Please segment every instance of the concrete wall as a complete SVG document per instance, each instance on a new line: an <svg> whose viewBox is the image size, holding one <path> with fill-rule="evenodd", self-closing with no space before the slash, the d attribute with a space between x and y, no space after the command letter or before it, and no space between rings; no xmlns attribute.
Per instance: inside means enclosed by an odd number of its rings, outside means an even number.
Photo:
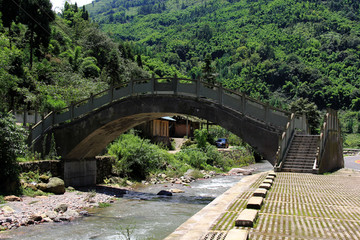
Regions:
<svg viewBox="0 0 360 240"><path fill-rule="evenodd" d="M92 159L69 160L64 160L64 181L66 186L78 187L79 186L88 186L95 185L96 183L96 178L97 168L96 159L94 158Z"/></svg>
<svg viewBox="0 0 360 240"><path fill-rule="evenodd" d="M344 167L344 162L342 145L342 141L341 136L338 132L334 130L328 132L328 137L325 146L323 158L320 160L319 173L323 173L330 172L337 170Z"/></svg>
<svg viewBox="0 0 360 240"><path fill-rule="evenodd" d="M38 171L41 173L45 173L49 172L55 177L63 177L63 166L61 161L59 160L43 160L45 161L41 161L23 162L19 163L20 169L21 167L21 172L25 172L34 171L32 172Z"/></svg>

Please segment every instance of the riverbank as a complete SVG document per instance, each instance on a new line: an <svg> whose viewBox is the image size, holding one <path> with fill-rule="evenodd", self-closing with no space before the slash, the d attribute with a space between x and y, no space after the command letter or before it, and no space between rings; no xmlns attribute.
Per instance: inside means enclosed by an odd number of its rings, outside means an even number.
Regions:
<svg viewBox="0 0 360 240"><path fill-rule="evenodd" d="M99 193L95 191L81 191L75 190L73 191L68 191L60 195L39 196L33 197L25 196L17 198L18 201L10 201L0 205L0 230L7 230L23 226L34 225L46 222L65 222L74 220L76 218L89 215L89 209L100 206L103 204L114 202L114 196L104 193Z"/></svg>
<svg viewBox="0 0 360 240"><path fill-rule="evenodd" d="M94 208L107 206L118 198L122 197L130 191L134 191L133 187L140 188L146 185L166 184L162 193L165 195L170 195L173 193L180 193L184 191L177 188L184 186L188 186L190 183L195 181L194 170L188 172L180 178L169 178L164 174L160 174L142 185L132 183L128 181L129 187L121 187L117 184L97 185L96 187L87 189L84 188L67 190L64 194L58 195L39 196L33 197L26 196L13 198L16 201L10 201L0 205L0 231L9 230L22 226L35 225L47 222L68 222L80 217L89 215L90 209ZM212 178L218 175L214 172L199 171L200 175L205 179ZM250 169L240 172L240 174L252 174Z"/></svg>

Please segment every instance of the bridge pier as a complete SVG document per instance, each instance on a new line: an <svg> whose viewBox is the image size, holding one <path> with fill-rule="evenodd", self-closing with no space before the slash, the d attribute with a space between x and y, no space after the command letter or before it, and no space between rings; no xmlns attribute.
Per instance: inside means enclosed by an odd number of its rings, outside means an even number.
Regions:
<svg viewBox="0 0 360 240"><path fill-rule="evenodd" d="M71 160L64 160L64 181L66 186L78 187L83 186L88 186L95 185L96 183L97 166L95 158L89 158L91 159Z"/></svg>

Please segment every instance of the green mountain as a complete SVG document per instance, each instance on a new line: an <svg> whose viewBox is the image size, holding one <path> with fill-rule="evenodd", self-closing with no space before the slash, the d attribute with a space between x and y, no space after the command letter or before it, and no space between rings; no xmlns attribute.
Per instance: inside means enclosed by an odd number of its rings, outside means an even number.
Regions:
<svg viewBox="0 0 360 240"><path fill-rule="evenodd" d="M63 11L57 15L52 11L49 0L25 0L9 2L0 0L0 112L6 112L12 109L35 109L43 113L64 108L72 102L76 102L108 88L110 84L115 84L126 81L132 78L149 77L149 73L140 68L133 57L129 46L125 44L120 47L91 21L85 8L78 8L76 4L72 5L66 3ZM127 58L120 57L126 52Z"/></svg>
<svg viewBox="0 0 360 240"><path fill-rule="evenodd" d="M194 78L199 77L220 82L226 87L242 91L254 97L268 101L275 106L300 98L307 98L321 109L327 108L360 110L360 79L359 75L360 61L360 46L359 1L355 0L308 0L179 0L97 0L86 6L93 21L98 22L101 28L119 42L124 42L132 46L134 53L140 56L145 70L160 76L176 73Z"/></svg>

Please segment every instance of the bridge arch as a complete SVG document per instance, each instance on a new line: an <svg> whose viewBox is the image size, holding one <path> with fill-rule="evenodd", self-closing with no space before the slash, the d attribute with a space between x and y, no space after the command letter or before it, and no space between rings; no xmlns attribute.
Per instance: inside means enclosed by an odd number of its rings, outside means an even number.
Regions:
<svg viewBox="0 0 360 240"><path fill-rule="evenodd" d="M45 134L54 134L58 152L65 160L76 160L92 158L98 154L111 142L128 129L142 123L159 117L180 114L192 115L216 123L237 135L252 146L271 163L275 164L275 157L279 142L279 137L284 130L290 116L289 112L274 108L250 98L241 93L225 89L220 85L211 85L199 80L182 79L174 78L161 79L144 79L128 82L100 93L71 106L59 113L51 113L43 120L31 129L30 141L33 145L35 151L42 151L42 140ZM302 118L298 118L296 124L299 129L303 126Z"/></svg>

